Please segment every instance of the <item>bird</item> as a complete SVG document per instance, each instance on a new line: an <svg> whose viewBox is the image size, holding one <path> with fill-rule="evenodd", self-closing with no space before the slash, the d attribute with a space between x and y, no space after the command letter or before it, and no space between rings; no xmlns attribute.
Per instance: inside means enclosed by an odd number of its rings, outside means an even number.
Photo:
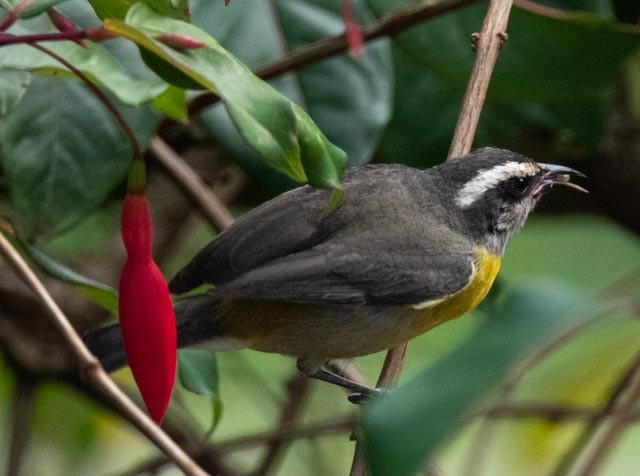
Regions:
<svg viewBox="0 0 640 476"><path fill-rule="evenodd" d="M296 357L298 369L308 376L343 386L353 392L353 402L380 392L348 379L333 362L390 349L475 308L486 296L496 279L507 242L522 226L543 195L557 184L587 192L570 179L586 175L566 166L540 163L510 150L485 147L424 170L397 164L372 164L346 169L343 180L344 197L332 211L326 212L332 191L304 185L282 194L248 212L202 249L169 283L170 292L180 295L206 284L210 288L204 293L175 302L179 347L204 346L218 351L246 348ZM118 324L91 330L84 339L108 372L127 365Z"/></svg>

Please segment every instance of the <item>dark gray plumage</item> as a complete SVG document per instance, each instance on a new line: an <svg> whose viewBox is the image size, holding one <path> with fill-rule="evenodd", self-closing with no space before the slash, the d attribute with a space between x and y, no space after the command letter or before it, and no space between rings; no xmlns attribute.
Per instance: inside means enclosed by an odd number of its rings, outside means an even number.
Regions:
<svg viewBox="0 0 640 476"><path fill-rule="evenodd" d="M318 302L347 304L410 304L438 298L456 292L467 284L472 270L472 252L457 232L461 218L447 210L438 189L438 168L422 171L399 165L377 165L350 169L344 177L345 196L339 207L326 217L322 214L330 195L329 191L302 187L282 195L247 214L199 253L170 283L171 292L182 293L204 283L215 284L217 295L224 298L265 299L307 303ZM430 216L447 216L446 220L422 220L426 206Z"/></svg>

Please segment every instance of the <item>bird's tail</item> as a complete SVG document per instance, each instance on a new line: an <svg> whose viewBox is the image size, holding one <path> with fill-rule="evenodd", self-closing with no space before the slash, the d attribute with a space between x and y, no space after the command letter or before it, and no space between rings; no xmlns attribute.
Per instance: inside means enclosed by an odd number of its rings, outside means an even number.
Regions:
<svg viewBox="0 0 640 476"><path fill-rule="evenodd" d="M176 303L175 307L178 339L178 347L187 347L223 338L221 330L215 320L216 310L219 300L210 293L200 295L183 299ZM88 331L83 337L85 344L99 360L107 372L112 372L127 365L127 362L120 327L117 323L104 326Z"/></svg>

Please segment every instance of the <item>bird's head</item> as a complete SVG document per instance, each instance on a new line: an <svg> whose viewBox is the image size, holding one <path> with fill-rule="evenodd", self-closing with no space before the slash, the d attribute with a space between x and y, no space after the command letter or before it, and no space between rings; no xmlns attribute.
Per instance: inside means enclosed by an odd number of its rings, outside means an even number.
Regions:
<svg viewBox="0 0 640 476"><path fill-rule="evenodd" d="M586 193L586 189L570 181L574 177L585 177L585 175L571 168L557 165L538 163L526 157L507 150L491 148L483 148L473 152L468 156L449 161L440 167L446 167L443 177L449 177L453 183L452 191L454 204L462 213L463 221L468 231L478 238L484 238L492 251L502 253L508 239L522 227L529 214L535 207L543 195L555 185L567 186Z"/></svg>

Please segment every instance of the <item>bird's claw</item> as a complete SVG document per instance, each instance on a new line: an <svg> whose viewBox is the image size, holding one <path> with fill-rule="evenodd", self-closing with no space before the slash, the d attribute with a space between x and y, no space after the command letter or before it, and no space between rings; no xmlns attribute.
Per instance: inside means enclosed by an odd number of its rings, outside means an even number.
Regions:
<svg viewBox="0 0 640 476"><path fill-rule="evenodd" d="M364 403L371 398L374 398L382 395L388 393L388 389L378 388L371 388L366 391L361 391L349 394L348 399L351 403L356 404L360 404Z"/></svg>

